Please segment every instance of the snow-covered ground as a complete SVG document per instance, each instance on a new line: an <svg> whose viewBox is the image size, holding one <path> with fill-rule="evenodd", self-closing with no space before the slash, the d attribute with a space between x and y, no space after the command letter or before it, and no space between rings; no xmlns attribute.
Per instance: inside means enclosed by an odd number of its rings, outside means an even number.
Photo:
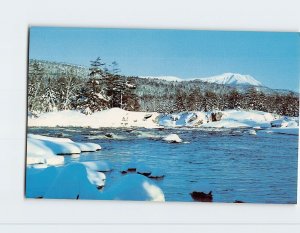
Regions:
<svg viewBox="0 0 300 233"><path fill-rule="evenodd" d="M41 114L38 118L28 117L28 127L33 126L56 127L58 126L63 127L89 127L93 128L106 127L136 127L153 128L158 127L156 121L156 117L160 114L156 113L136 112L132 112L128 111L118 108L112 108L112 109L100 111L90 115L86 115L77 111L73 110L69 110L57 112L53 112Z"/></svg>
<svg viewBox="0 0 300 233"><path fill-rule="evenodd" d="M291 118L287 117L283 118L266 112L250 110L235 110L217 111L213 113L218 113L222 116L217 121L213 121L212 116L212 112L199 112L195 111L191 112L185 112L173 114L165 114L142 112L132 112L117 108L111 108L113 109L106 110L89 115L83 114L77 111L70 111L72 110L57 112L45 113L36 118L32 117L28 117L28 126L45 127L89 127L93 128L110 127L114 128L123 127L141 127L148 128L171 127L191 127L226 128L246 128L263 129L270 128L275 129L272 126L283 128L288 127L293 128L292 132L295 133L299 127L299 122L298 118ZM86 145L82 145L82 149ZM277 122L283 122L282 124Z"/></svg>

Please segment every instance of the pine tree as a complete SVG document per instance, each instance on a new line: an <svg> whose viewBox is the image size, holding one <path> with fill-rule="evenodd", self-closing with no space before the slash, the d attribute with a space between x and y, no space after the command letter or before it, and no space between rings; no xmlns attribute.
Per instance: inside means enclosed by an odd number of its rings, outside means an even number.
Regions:
<svg viewBox="0 0 300 233"><path fill-rule="evenodd" d="M80 109L83 112L87 113L91 112L100 111L109 107L109 100L107 97L106 92L107 88L105 80L108 74L104 70L105 63L103 63L99 57L95 61L91 61L91 66L89 69L90 73L89 74L89 78L85 86L81 88L78 94L76 100L76 108Z"/></svg>

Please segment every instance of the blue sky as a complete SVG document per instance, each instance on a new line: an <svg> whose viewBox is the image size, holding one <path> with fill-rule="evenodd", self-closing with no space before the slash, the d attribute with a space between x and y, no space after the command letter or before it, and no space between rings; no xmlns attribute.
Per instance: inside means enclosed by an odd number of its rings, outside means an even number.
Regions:
<svg viewBox="0 0 300 233"><path fill-rule="evenodd" d="M170 75L185 78L205 77L228 72L246 74L251 75L265 85L272 88L281 88L299 91L300 53L300 33L258 32L201 31L193 30L152 30L130 29L107 29L73 28L37 27L30 27L30 41L29 54L30 58L84 65L89 66L90 62L99 56L107 63L117 61L123 75L149 75L153 76Z"/></svg>

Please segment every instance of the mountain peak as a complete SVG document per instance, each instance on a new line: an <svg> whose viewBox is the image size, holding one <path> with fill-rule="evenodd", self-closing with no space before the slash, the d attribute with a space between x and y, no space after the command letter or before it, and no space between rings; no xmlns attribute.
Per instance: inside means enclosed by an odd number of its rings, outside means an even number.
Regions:
<svg viewBox="0 0 300 233"><path fill-rule="evenodd" d="M244 75L236 73L225 73L223 74L205 78L199 78L198 80L204 81L207 82L220 84L236 86L236 85L240 85L249 86L247 85L256 86L263 86L261 82L258 81L250 75Z"/></svg>

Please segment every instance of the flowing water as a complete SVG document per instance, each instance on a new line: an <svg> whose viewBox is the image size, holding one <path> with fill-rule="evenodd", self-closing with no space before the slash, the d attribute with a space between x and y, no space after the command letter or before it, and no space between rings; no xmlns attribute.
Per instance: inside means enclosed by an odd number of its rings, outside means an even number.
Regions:
<svg viewBox="0 0 300 233"><path fill-rule="evenodd" d="M161 169L165 175L163 179L153 180L164 192L166 201L193 201L189 193L193 191L201 191L208 188L213 191L214 201L225 202L233 202L237 200L246 202L265 203L295 203L297 199L297 168L298 136L279 134L271 134L264 131L258 131L256 135L249 135L247 130L225 130L176 129L167 129L163 130L153 129L135 129L131 130L121 129L55 128L29 128L28 132L42 135L67 137L77 142L93 142L102 145L102 151L83 153L79 156L65 156L66 164L75 161L93 161L98 160L109 161L112 165L113 171L107 174L107 187L121 176L121 167L133 159L148 166L152 169L157 168ZM160 138L171 133L176 133L184 142L176 144L165 142ZM113 139L104 135L112 132Z"/></svg>

